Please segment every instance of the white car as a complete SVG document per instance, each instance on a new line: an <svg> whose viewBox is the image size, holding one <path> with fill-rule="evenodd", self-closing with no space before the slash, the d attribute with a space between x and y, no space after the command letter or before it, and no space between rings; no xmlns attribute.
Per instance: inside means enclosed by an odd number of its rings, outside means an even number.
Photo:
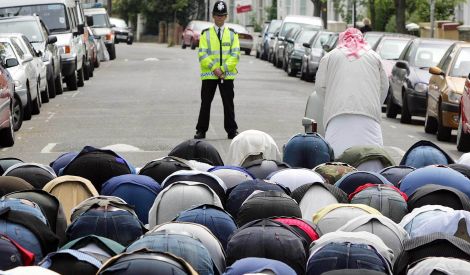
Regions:
<svg viewBox="0 0 470 275"><path fill-rule="evenodd" d="M40 80L39 75L40 73L37 66L34 61L34 57L29 53L23 51L18 39L14 37L10 37L6 34L2 34L0 37L0 57L5 65L6 68L14 80L15 87L15 91L18 95L21 101L21 108L22 106L21 114L24 120L31 119L32 114L39 114L41 102L40 93Z"/></svg>

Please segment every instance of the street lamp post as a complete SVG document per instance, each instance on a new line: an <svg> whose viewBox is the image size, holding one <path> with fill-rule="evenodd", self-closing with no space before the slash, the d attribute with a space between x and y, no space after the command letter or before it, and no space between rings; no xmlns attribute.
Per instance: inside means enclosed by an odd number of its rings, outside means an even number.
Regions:
<svg viewBox="0 0 470 275"><path fill-rule="evenodd" d="M435 20L435 0L430 0L430 20L431 30L430 35L431 33L431 38L434 38Z"/></svg>

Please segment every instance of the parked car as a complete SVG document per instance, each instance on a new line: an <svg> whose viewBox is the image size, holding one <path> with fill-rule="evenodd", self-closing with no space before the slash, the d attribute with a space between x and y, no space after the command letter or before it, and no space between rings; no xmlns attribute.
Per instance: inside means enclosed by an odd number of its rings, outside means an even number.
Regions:
<svg viewBox="0 0 470 275"><path fill-rule="evenodd" d="M426 113L426 104L429 80L430 77L429 68L437 65L445 53L455 41L449 40L433 39L417 38L412 41L401 54L398 60L392 69L390 81L391 92L387 102L386 115L390 118L395 118L401 108L401 114L400 123L411 123L411 116L424 116Z"/></svg>
<svg viewBox="0 0 470 275"><path fill-rule="evenodd" d="M327 51L326 50L330 51L336 46L338 37L338 33L325 31L319 31L317 35L313 36L308 42L303 43L303 45L306 49L304 54L302 57L302 61L300 70L301 72L301 79L308 81L315 81L315 77L319 66L320 61Z"/></svg>
<svg viewBox="0 0 470 275"><path fill-rule="evenodd" d="M303 44L309 41L316 35L318 31L312 30L301 30L297 35L294 40L287 39L288 44L287 45L287 74L290 76L296 76L299 71L300 71L302 63L302 58L305 54L305 48Z"/></svg>
<svg viewBox="0 0 470 275"><path fill-rule="evenodd" d="M465 81L470 70L470 43L458 42L451 46L436 67L429 68L429 72L431 76L429 83L426 114L425 132L430 133L437 133L437 139L445 141L450 139L452 129L458 129L460 112L460 102L464 87Z"/></svg>
<svg viewBox="0 0 470 275"><path fill-rule="evenodd" d="M268 60L270 53L271 50L272 52L272 47L270 50L270 45L271 39L275 33L279 28L282 22L282 20L271 20L267 25L265 30L261 35L259 52L260 58L263 60Z"/></svg>
<svg viewBox="0 0 470 275"><path fill-rule="evenodd" d="M465 82L465 83L460 103L460 116L458 128L457 133L457 150L464 152L470 152L470 72Z"/></svg>
<svg viewBox="0 0 470 275"><path fill-rule="evenodd" d="M189 47L194 50L199 44L199 40L201 32L205 29L210 27L214 24L213 23L205 21L192 20L186 27L182 34L182 47L184 50L187 46L191 46Z"/></svg>
<svg viewBox="0 0 470 275"><path fill-rule="evenodd" d="M1 59L2 57L0 56L1 61L0 68L0 147L9 147L13 146L15 141L14 138L14 115L13 117L14 109L13 111L15 101L14 94L14 83L12 78L8 71L4 68L5 60Z"/></svg>
<svg viewBox="0 0 470 275"><path fill-rule="evenodd" d="M376 46L375 50L381 57L381 61L385 72L390 83L392 69L403 51L413 38L409 36L384 36L379 42ZM389 89L387 97L384 104L386 104L391 92L391 87L389 84ZM386 111L386 107L381 109Z"/></svg>
<svg viewBox="0 0 470 275"><path fill-rule="evenodd" d="M92 8L90 9L85 9L84 12L86 17L92 17L92 20L88 19L87 18L87 22L90 22L89 26L94 30L94 34L101 37L104 41L106 47L109 54L110 60L114 60L116 57L115 39L113 29L112 31L111 25L107 11L103 8Z"/></svg>
<svg viewBox="0 0 470 275"><path fill-rule="evenodd" d="M134 40L134 36L133 32L131 28L127 26L127 24L123 19L110 17L109 19L113 30L115 35L115 44L117 44L120 42L124 42L128 44L128 45L132 45Z"/></svg>
<svg viewBox="0 0 470 275"><path fill-rule="evenodd" d="M273 56L272 60L274 65L277 67L281 67L282 65L284 49L286 43L285 36L290 29L296 26L301 27L305 29L322 30L324 28L322 19L318 17L306 16L288 15L283 21L281 25L280 30L278 34L275 38L273 49Z"/></svg>
<svg viewBox="0 0 470 275"><path fill-rule="evenodd" d="M260 56L263 46L263 38L267 32L268 26L269 28L269 23L267 23L265 22L262 27L262 31L261 32L258 36L258 38L256 42L255 48L256 54L256 58L260 58L262 56Z"/></svg>
<svg viewBox="0 0 470 275"><path fill-rule="evenodd" d="M16 115L14 129L19 129L23 120L27 120L31 119L32 114L38 114L40 111L40 98L38 73L37 68L33 63L33 56L30 54L23 51L19 45L18 39L13 38L8 36L8 34L2 34L0 37L0 50L1 59L4 60L5 67L8 71L14 81L15 89L15 93L21 104L21 109L18 113L15 109L15 117Z"/></svg>
<svg viewBox="0 0 470 275"><path fill-rule="evenodd" d="M91 27L87 26L85 26L84 37L84 42L86 45L87 53L86 57L87 59L86 66L85 81L89 78L94 76L94 71L98 56L97 51L97 47L95 38L93 33Z"/></svg>
<svg viewBox="0 0 470 275"><path fill-rule="evenodd" d="M86 60L86 50L83 42L84 22L83 12L78 1L72 0L16 0L14 1L0 1L0 16L37 15L41 18L51 34L56 36L58 40L56 44L58 46L61 57L61 65L62 75L66 83L69 90L75 90L79 87L84 86L84 75L83 66Z"/></svg>
<svg viewBox="0 0 470 275"><path fill-rule="evenodd" d="M229 23L225 23L225 24L228 28L232 28L238 34L240 46L240 50L245 52L246 55L250 55L254 45L253 38L251 34L249 32L245 27L238 24Z"/></svg>
<svg viewBox="0 0 470 275"><path fill-rule="evenodd" d="M378 42L386 33L385 32L381 32L369 31L364 34L364 38L369 45L372 49L375 49Z"/></svg>
<svg viewBox="0 0 470 275"><path fill-rule="evenodd" d="M14 32L24 34L28 39L34 48L35 51L39 54L46 69L46 75L41 75L41 80L47 82L47 87L42 86L42 102L48 102L50 98L54 98L57 93L62 93L62 86L59 50L55 44L57 41L57 36L50 36L48 31L41 19L37 16L19 16L15 17L0 18L0 33Z"/></svg>
<svg viewBox="0 0 470 275"><path fill-rule="evenodd" d="M302 31L301 27L296 26L288 31L285 37L285 43L286 41L285 47L284 47L282 56L284 57L282 61L281 60L282 65L281 66L284 71L287 71L287 66L288 60L287 62L288 56L288 50L292 51L294 46L295 40L298 34Z"/></svg>

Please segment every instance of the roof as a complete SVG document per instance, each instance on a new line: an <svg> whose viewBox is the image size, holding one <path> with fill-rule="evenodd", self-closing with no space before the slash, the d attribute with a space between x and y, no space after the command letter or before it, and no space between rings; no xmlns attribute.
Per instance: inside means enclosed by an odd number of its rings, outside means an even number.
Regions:
<svg viewBox="0 0 470 275"><path fill-rule="evenodd" d="M323 26L323 23L320 17L307 16L295 15L290 15L286 16L283 22L292 22L303 23L318 24L318 23Z"/></svg>
<svg viewBox="0 0 470 275"><path fill-rule="evenodd" d="M107 12L105 8L93 8L89 9L85 9L83 10L86 15L103 14L107 14Z"/></svg>
<svg viewBox="0 0 470 275"><path fill-rule="evenodd" d="M0 1L0 7L12 7L25 6L33 5L54 4L62 4L75 5L75 1L73 0L15 0L13 5L11 1Z"/></svg>
<svg viewBox="0 0 470 275"><path fill-rule="evenodd" d="M0 21L35 21L39 19L39 17L37 16L29 15L27 16L18 16L4 17L0 17Z"/></svg>

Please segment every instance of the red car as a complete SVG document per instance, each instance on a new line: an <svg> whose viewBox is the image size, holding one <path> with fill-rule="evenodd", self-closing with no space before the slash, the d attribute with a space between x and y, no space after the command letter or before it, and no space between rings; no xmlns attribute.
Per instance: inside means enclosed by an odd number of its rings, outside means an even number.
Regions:
<svg viewBox="0 0 470 275"><path fill-rule="evenodd" d="M182 48L184 49L188 46L189 46L194 50L199 44L199 38L202 30L208 28L213 25L213 23L205 21L200 21L192 20L187 26L183 32L182 37Z"/></svg>
<svg viewBox="0 0 470 275"><path fill-rule="evenodd" d="M464 88L461 98L460 105L460 116L458 128L457 133L457 149L460 151L466 152L470 151L470 73L467 77Z"/></svg>
<svg viewBox="0 0 470 275"><path fill-rule="evenodd" d="M0 66L0 147L9 147L13 146L14 142L14 126L13 117L14 95L14 82L9 73L4 67L4 66L16 61L16 60L2 60L2 64Z"/></svg>

